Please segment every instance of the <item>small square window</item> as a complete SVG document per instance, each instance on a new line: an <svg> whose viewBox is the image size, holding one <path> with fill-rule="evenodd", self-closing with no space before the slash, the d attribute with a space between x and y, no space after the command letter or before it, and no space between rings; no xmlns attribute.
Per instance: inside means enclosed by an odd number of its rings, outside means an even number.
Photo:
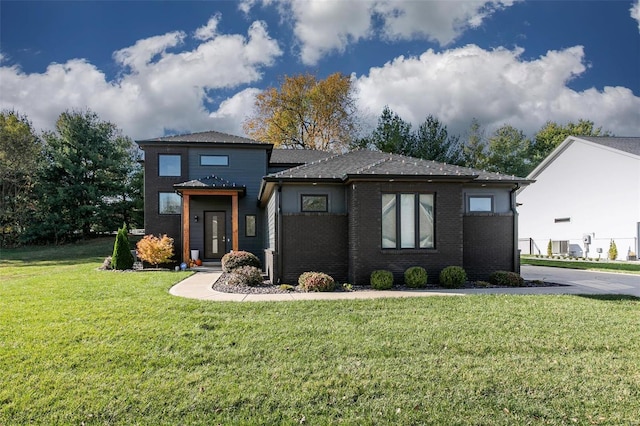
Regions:
<svg viewBox="0 0 640 426"><path fill-rule="evenodd" d="M248 237L255 237L256 235L256 215L246 215L245 218L245 236Z"/></svg>
<svg viewBox="0 0 640 426"><path fill-rule="evenodd" d="M182 201L181 197L177 194L172 192L160 192L159 195L159 214L181 214L181 205Z"/></svg>
<svg viewBox="0 0 640 426"><path fill-rule="evenodd" d="M200 166L229 166L229 159L227 155L200 155Z"/></svg>
<svg viewBox="0 0 640 426"><path fill-rule="evenodd" d="M328 195L324 194L320 195L301 195L301 208L302 212L328 212Z"/></svg>
<svg viewBox="0 0 640 426"><path fill-rule="evenodd" d="M159 176L181 176L181 155L177 154L178 155L173 154L171 155L161 154L158 156L159 164Z"/></svg>
<svg viewBox="0 0 640 426"><path fill-rule="evenodd" d="M468 196L468 212L493 212L493 196Z"/></svg>

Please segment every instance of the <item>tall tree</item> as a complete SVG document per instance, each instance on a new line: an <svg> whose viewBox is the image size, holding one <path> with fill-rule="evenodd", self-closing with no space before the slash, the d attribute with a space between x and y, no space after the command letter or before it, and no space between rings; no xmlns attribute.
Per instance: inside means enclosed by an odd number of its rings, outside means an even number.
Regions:
<svg viewBox="0 0 640 426"><path fill-rule="evenodd" d="M13 111L2 111L0 117L0 246L16 245L25 229L29 225L34 203L33 190L35 183L35 172L39 167L42 155L42 145L40 140L36 135L30 122L27 117Z"/></svg>
<svg viewBox="0 0 640 426"><path fill-rule="evenodd" d="M504 125L496 130L489 140L486 162L486 170L496 172L523 177L527 175L530 169L530 161L528 156L529 152L530 142L526 137L523 132L509 125Z"/></svg>
<svg viewBox="0 0 640 426"><path fill-rule="evenodd" d="M369 147L383 152L394 153L405 155L410 155L412 151L413 141L413 136L411 130L411 124L405 121L401 118L387 106L385 106L380 117L379 116L377 126L368 137L361 139L358 145L361 147Z"/></svg>
<svg viewBox="0 0 640 426"><path fill-rule="evenodd" d="M347 149L353 138L356 128L356 110L353 87L349 76L337 72L322 80L318 80L315 75L307 73L293 76L285 76L280 88L268 88L256 96L255 113L244 122L244 129L248 136L261 141L284 147L313 149L340 152Z"/></svg>
<svg viewBox="0 0 640 426"><path fill-rule="evenodd" d="M603 131L601 127L595 128L592 121L580 119L577 123L569 122L564 126L552 121L547 122L536 134L531 145L530 159L531 158L533 167L537 166L543 160L559 145L569 136L611 136L610 132Z"/></svg>
<svg viewBox="0 0 640 426"><path fill-rule="evenodd" d="M124 137L114 124L100 120L96 114L90 111L82 112L63 112L57 121L55 132L44 133L46 164L42 170L38 187L39 201L39 215L32 233L33 239L45 240L57 242L73 239L78 236L86 237L96 231L116 230L123 221L122 200L127 198L127 184L136 165L132 140Z"/></svg>
<svg viewBox="0 0 640 426"><path fill-rule="evenodd" d="M487 158L486 147L485 132L478 120L473 118L467 136L467 140L463 147L463 164L467 167L482 169L486 167L486 156Z"/></svg>
<svg viewBox="0 0 640 426"><path fill-rule="evenodd" d="M414 144L411 153L414 157L451 164L462 164L463 159L459 136L450 136L447 130L447 126L441 123L437 118L432 115L428 115L424 122L418 128L414 135Z"/></svg>

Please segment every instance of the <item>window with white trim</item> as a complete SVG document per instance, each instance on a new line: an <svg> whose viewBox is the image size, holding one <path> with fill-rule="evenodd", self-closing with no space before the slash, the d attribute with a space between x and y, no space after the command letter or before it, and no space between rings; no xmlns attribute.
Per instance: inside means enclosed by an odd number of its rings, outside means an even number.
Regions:
<svg viewBox="0 0 640 426"><path fill-rule="evenodd" d="M434 248L434 194L398 193L384 193L382 197L381 209L382 213L382 249L389 249Z"/></svg>

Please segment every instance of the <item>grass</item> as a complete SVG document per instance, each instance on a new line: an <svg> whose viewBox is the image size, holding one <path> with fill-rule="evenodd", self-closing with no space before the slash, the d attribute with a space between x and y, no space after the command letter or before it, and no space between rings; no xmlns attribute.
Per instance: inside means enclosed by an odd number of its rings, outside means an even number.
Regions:
<svg viewBox="0 0 640 426"><path fill-rule="evenodd" d="M612 262L604 261L600 262L578 261L536 258L527 256L523 256L521 259L521 264L563 268L585 270L591 270L613 272L621 272L635 274L640 274L640 262L636 263L622 262Z"/></svg>
<svg viewBox="0 0 640 426"><path fill-rule="evenodd" d="M153 425L196 424L465 424L500 425L523 424L638 424L637 402L640 398L640 300L624 296L483 296L333 301L246 303L220 303L182 299L167 294L171 285L189 274L181 272L120 273L95 270L111 249L108 240L64 248L0 252L0 425L29 424L130 424Z"/></svg>

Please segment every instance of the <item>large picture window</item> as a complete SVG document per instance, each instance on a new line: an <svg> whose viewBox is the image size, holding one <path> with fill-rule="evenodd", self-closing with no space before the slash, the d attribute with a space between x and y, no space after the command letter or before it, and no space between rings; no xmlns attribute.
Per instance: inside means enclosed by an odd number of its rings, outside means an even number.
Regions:
<svg viewBox="0 0 640 426"><path fill-rule="evenodd" d="M181 155L177 154L160 154L158 157L159 164L158 165L159 176L181 176Z"/></svg>
<svg viewBox="0 0 640 426"><path fill-rule="evenodd" d="M402 249L421 248L434 248L434 194L399 193L382 194L382 248Z"/></svg>
<svg viewBox="0 0 640 426"><path fill-rule="evenodd" d="M181 214L181 205L182 199L178 194L171 192L160 192L159 195L159 214Z"/></svg>

